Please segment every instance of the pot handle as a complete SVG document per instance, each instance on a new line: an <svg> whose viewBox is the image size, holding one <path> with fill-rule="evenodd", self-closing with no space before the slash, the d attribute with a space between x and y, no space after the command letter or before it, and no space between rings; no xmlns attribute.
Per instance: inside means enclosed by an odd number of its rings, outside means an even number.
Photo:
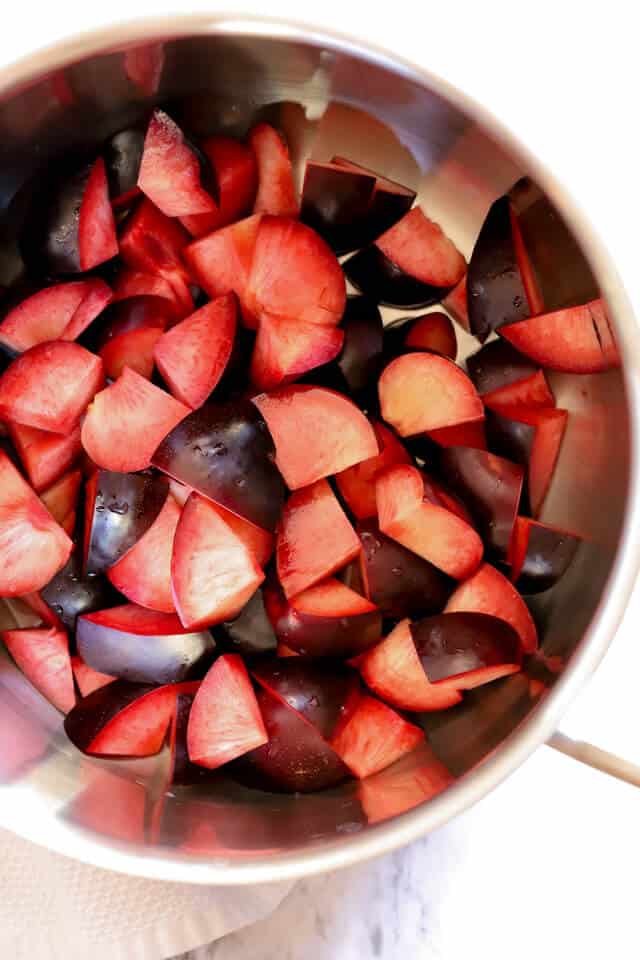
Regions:
<svg viewBox="0 0 640 960"><path fill-rule="evenodd" d="M622 622L607 654L588 684L570 708L556 732L548 741L548 745L577 760L634 785L640 786L640 728L637 705L640 693L640 585L637 585Z"/></svg>

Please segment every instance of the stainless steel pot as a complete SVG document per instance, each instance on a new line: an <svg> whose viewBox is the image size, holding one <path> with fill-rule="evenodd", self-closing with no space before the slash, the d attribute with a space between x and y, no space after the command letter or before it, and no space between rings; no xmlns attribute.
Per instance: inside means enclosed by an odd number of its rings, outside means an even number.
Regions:
<svg viewBox="0 0 640 960"><path fill-rule="evenodd" d="M354 785L307 797L276 797L222 785L211 795L162 795L161 761L105 764L82 758L64 738L59 715L34 692L6 659L0 663L0 748L13 772L0 786L0 824L47 847L100 866L149 877L227 885L298 877L358 862L396 848L442 824L493 788L553 733L563 710L598 664L613 637L637 574L640 521L637 445L640 428L640 334L613 265L579 209L548 172L481 107L421 68L344 37L321 35L295 24L219 18L187 17L102 30L37 53L0 71L0 196L6 224L16 214L15 196L31 173L65 149L93 144L135 119L153 102L171 103L174 113L195 135L221 129L243 134L256 114L272 119L285 131L298 166L309 153L324 159L336 151L419 188L420 199L468 256L489 204L525 172L541 186L573 234L609 303L624 357L624 372L578 378L554 376L555 394L573 414L543 518L586 533L591 543L559 586L537 604L545 654L554 666L542 695L521 674L494 684L442 716L430 731L431 742L453 776L442 777L428 749L367 782L365 798ZM0 283L10 283L20 267L3 235ZM13 606L0 614L7 619L24 614Z"/></svg>

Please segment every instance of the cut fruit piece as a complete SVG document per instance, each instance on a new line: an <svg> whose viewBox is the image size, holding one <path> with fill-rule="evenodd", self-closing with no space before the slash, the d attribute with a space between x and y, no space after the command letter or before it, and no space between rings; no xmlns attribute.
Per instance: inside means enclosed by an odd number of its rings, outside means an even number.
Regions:
<svg viewBox="0 0 640 960"><path fill-rule="evenodd" d="M538 371L538 367L534 363L504 340L496 339L484 345L480 350L468 357L466 362L469 375L481 396L533 377Z"/></svg>
<svg viewBox="0 0 640 960"><path fill-rule="evenodd" d="M474 528L445 507L424 498L425 491L423 477L414 466L399 465L388 469L376 479L376 499L380 529L390 537L456 579L466 579L480 564L483 552L483 543Z"/></svg>
<svg viewBox="0 0 640 960"><path fill-rule="evenodd" d="M77 617L82 614L101 609L122 601L122 596L115 590L105 576L83 576L80 554L75 550L62 568L43 588L39 594L33 594L32 598L37 597L44 610L34 605L31 598L27 601L45 622L65 627L71 636L75 633Z"/></svg>
<svg viewBox="0 0 640 960"><path fill-rule="evenodd" d="M73 656L71 659L73 673L78 690L83 698L88 696L96 690L107 685L112 682L116 678L96 671L90 667L78 656Z"/></svg>
<svg viewBox="0 0 640 960"><path fill-rule="evenodd" d="M265 420L253 404L247 401L235 401L225 404L207 404L190 414L165 438L153 455L153 465L170 476L186 484L220 505L267 531L273 530L280 516L285 497L285 485L273 460L275 446Z"/></svg>
<svg viewBox="0 0 640 960"><path fill-rule="evenodd" d="M401 271L412 278L427 285L444 288L451 288L461 280L466 270L465 260L438 224L428 219L419 207L414 207L397 223L376 239L375 246Z"/></svg>
<svg viewBox="0 0 640 960"><path fill-rule="evenodd" d="M286 596L292 597L343 567L360 552L360 542L326 480L320 480L309 487L299 490L291 495L284 509L276 543L276 560L278 575Z"/></svg>
<svg viewBox="0 0 640 960"><path fill-rule="evenodd" d="M184 303L185 315L193 310L193 302L188 286L189 278L181 258L181 253L189 241L189 236L179 222L166 216L148 199L144 198L126 222L120 238L120 255L125 264L135 271L147 274L158 274L169 282L173 288L175 297Z"/></svg>
<svg viewBox="0 0 640 960"><path fill-rule="evenodd" d="M53 341L41 344L28 350L12 362L0 378L0 417L43 430L68 435L77 424L81 416L103 382L102 360L74 342Z"/></svg>
<svg viewBox="0 0 640 960"><path fill-rule="evenodd" d="M382 534L375 520L368 520L358 524L357 530L362 546L361 562L366 595L386 617L397 618L437 613L443 610L447 601L455 586L455 581L444 574L433 565Z"/></svg>
<svg viewBox="0 0 640 960"><path fill-rule="evenodd" d="M52 484L74 464L82 449L79 424L66 436L15 423L8 423L7 425L11 438L30 481L36 491L40 491Z"/></svg>
<svg viewBox="0 0 640 960"><path fill-rule="evenodd" d="M176 698L181 691L182 685L174 684L158 687L145 684L135 684L122 680L117 680L98 689L78 702L65 719L65 730L72 743L85 754L113 758L145 757L157 754L164 744L169 726L175 711ZM183 685L191 689L191 683Z"/></svg>
<svg viewBox="0 0 640 960"><path fill-rule="evenodd" d="M135 605L132 610L116 608L112 617L109 610L82 616L78 619L76 637L78 652L85 663L96 671L134 682L161 684L175 683L202 676L213 658L215 643L209 632L187 633L176 618L168 613L155 618L157 626L154 632L154 614L146 620L143 607L138 614ZM126 618L130 620L129 625L119 622Z"/></svg>
<svg viewBox="0 0 640 960"><path fill-rule="evenodd" d="M194 279L211 298L215 298L235 291L242 306L244 322L256 327L256 318L250 316L246 302L248 284L261 217L255 215L228 226L190 244L184 251L184 259Z"/></svg>
<svg viewBox="0 0 640 960"><path fill-rule="evenodd" d="M152 115L148 125L138 177L138 185L143 192L166 217L177 217L215 212L216 206L214 199L202 186L202 172L200 159L176 123L163 111L156 109Z"/></svg>
<svg viewBox="0 0 640 960"><path fill-rule="evenodd" d="M153 610L170 613L175 611L171 588L171 564L174 536L182 512L169 493L158 516L132 548L111 567L107 571L107 575L112 584L130 601Z"/></svg>
<svg viewBox="0 0 640 960"><path fill-rule="evenodd" d="M113 338L101 349L99 354L103 362L105 377L116 381L123 371L127 367L146 379L151 379L154 366L154 352L157 342L162 336L162 329L158 326L131 330Z"/></svg>
<svg viewBox="0 0 640 960"><path fill-rule="evenodd" d="M124 300L120 300L110 305L101 318L98 346L102 348L121 335L143 329L156 328L162 331L171 323L176 322L175 306L164 296L144 292L140 294L131 292ZM129 273L129 278L139 278L147 275ZM170 291L168 282L160 279L160 283L166 283Z"/></svg>
<svg viewBox="0 0 640 960"><path fill-rule="evenodd" d="M172 785L190 785L199 783L210 775L206 769L191 762L188 753L187 740L189 719L194 699L200 687L200 683L193 683L193 693L185 692L181 693L176 699L176 707L170 730L168 743L170 760L169 770L165 781L165 790ZM162 804L163 800L158 801Z"/></svg>
<svg viewBox="0 0 640 960"><path fill-rule="evenodd" d="M399 464L413 464L412 459L402 444L391 430L375 420L372 424L381 452L376 456L350 467L336 475L336 480L340 494L357 520L377 516L375 482L378 475L387 468Z"/></svg>
<svg viewBox="0 0 640 960"><path fill-rule="evenodd" d="M425 742L408 756L403 769L398 769L403 766L402 760L387 772L383 771L361 782L358 788L358 796L366 815L368 823L374 824L402 814L428 801L442 792L456 780Z"/></svg>
<svg viewBox="0 0 640 960"><path fill-rule="evenodd" d="M87 413L82 428L82 443L86 452L98 467L117 472L133 472L145 469L150 465L151 458L158 445L190 412L189 408L129 368L125 368L117 381L96 395Z"/></svg>
<svg viewBox="0 0 640 960"><path fill-rule="evenodd" d="M421 664L430 683L450 686L460 690L473 688L520 670L522 657L520 639L515 629L505 621L483 613L445 613L440 615L424 619L411 625L411 633Z"/></svg>
<svg viewBox="0 0 640 960"><path fill-rule="evenodd" d="M242 542L255 559L256 564L260 567L265 567L273 554L275 546L275 539L273 534L253 524L249 521L226 509L213 501L212 505L227 525Z"/></svg>
<svg viewBox="0 0 640 960"><path fill-rule="evenodd" d="M109 191L104 161L101 157L97 159L91 169L80 205L78 228L78 244L80 267L81 271L88 271L116 256L118 252L118 244L114 217L109 197Z"/></svg>
<svg viewBox="0 0 640 960"><path fill-rule="evenodd" d="M155 347L154 357L159 370L174 396L183 403L194 409L202 405L220 380L231 355L236 329L236 302L233 294L228 294L210 302L161 336Z"/></svg>
<svg viewBox="0 0 640 960"><path fill-rule="evenodd" d="M105 164L112 207L117 210L126 209L141 192L137 185L140 163L144 147L145 134L142 129L132 127L120 131L109 138L104 147Z"/></svg>
<svg viewBox="0 0 640 960"><path fill-rule="evenodd" d="M41 493L40 498L56 522L63 524L67 516L75 512L82 480L82 474L80 470L76 470L63 475L58 481Z"/></svg>
<svg viewBox="0 0 640 960"><path fill-rule="evenodd" d="M512 231L512 221L509 197L503 196L494 202L489 211L476 241L469 264L467 282L467 297L470 331L482 341L495 329L527 319L531 312L518 262Z"/></svg>
<svg viewBox="0 0 640 960"><path fill-rule="evenodd" d="M406 274L401 270L373 244L364 248L344 262L343 267L346 277L358 291L382 305L403 309L415 309L428 307L441 301L447 289L425 284Z"/></svg>
<svg viewBox="0 0 640 960"><path fill-rule="evenodd" d="M449 599L444 612L472 612L489 614L509 623L519 634L524 653L532 653L537 649L538 643L537 630L529 612L520 595L511 583L500 572L485 562L470 579L459 585Z"/></svg>
<svg viewBox="0 0 640 960"><path fill-rule="evenodd" d="M532 513L536 517L541 509L554 472L568 418L568 411L554 408L530 408L495 405L487 415L487 433L490 447L527 468L527 491Z"/></svg>
<svg viewBox="0 0 640 960"><path fill-rule="evenodd" d="M256 195L258 183L258 172L255 154L250 147L233 138L220 136L206 138L200 145L202 152L207 158L215 174L218 186L219 201L214 212L181 217L181 221L192 236L199 238L236 221L245 216L252 208Z"/></svg>
<svg viewBox="0 0 640 960"><path fill-rule="evenodd" d="M414 319L411 323L404 341L406 348L435 352L455 362L457 352L457 341L452 322L448 316L441 312L434 312Z"/></svg>
<svg viewBox="0 0 640 960"><path fill-rule="evenodd" d="M167 499L168 483L165 478L149 472L138 474L125 474L98 469L87 482L85 494L85 570L88 575L102 574L112 566L136 544L156 520Z"/></svg>
<svg viewBox="0 0 640 960"><path fill-rule="evenodd" d="M375 605L337 580L330 578L302 592L288 602L274 591L267 594L267 609L272 620L278 640L297 652L313 656L350 657L358 655L380 640L382 624L381 616Z"/></svg>
<svg viewBox="0 0 640 960"><path fill-rule="evenodd" d="M254 316L266 313L289 319L335 326L339 324L345 309L346 289L344 276L335 254L317 234L304 224L288 218L264 215L260 218L250 274L245 297L247 306Z"/></svg>
<svg viewBox="0 0 640 960"><path fill-rule="evenodd" d="M553 587L564 574L572 562L581 543L581 539L578 535L523 517L517 517L510 556L511 570L511 579L520 593L526 595L536 594Z"/></svg>
<svg viewBox="0 0 640 960"><path fill-rule="evenodd" d="M41 589L65 564L73 547L73 543L62 529L53 519L45 507L14 466L4 452L0 450L0 597L21 596Z"/></svg>
<svg viewBox="0 0 640 960"><path fill-rule="evenodd" d="M215 632L216 639L228 650L246 657L276 652L277 644L277 639L265 608L265 589L258 589L245 605L237 618L219 625Z"/></svg>
<svg viewBox="0 0 640 960"><path fill-rule="evenodd" d="M18 354L44 342L58 339L75 340L103 310L112 298L112 291L100 278L57 284L43 289L22 301L7 314L0 324L0 341Z"/></svg>
<svg viewBox="0 0 640 960"><path fill-rule="evenodd" d="M382 416L403 437L482 418L484 412L482 403L471 381L463 371L449 360L434 354L417 352L398 357L385 368L379 380L379 393Z"/></svg>
<svg viewBox="0 0 640 960"><path fill-rule="evenodd" d="M359 670L367 686L382 699L400 709L424 712L446 709L460 702L461 698L460 692L449 684L434 684L429 681L417 652L409 620L402 620L383 641L367 653L360 662Z"/></svg>
<svg viewBox="0 0 640 960"><path fill-rule="evenodd" d="M276 446L276 463L289 488L293 491L309 485L319 479L340 472L348 467L377 455L378 445L373 428L364 415L351 401L333 391L308 385L293 385L268 394L262 394L252 400L266 421Z"/></svg>
<svg viewBox="0 0 640 960"><path fill-rule="evenodd" d="M518 382L501 387L486 393L483 397L484 404L492 409L498 406L527 407L555 407L555 400L543 372L539 369L535 374Z"/></svg>
<svg viewBox="0 0 640 960"><path fill-rule="evenodd" d="M257 699L268 737L268 743L246 755L246 772L250 780L264 789L290 793L310 793L328 788L348 778L350 772L315 727L279 698L265 688L257 691ZM291 661L279 660L280 664Z"/></svg>
<svg viewBox="0 0 640 960"><path fill-rule="evenodd" d="M441 476L450 489L461 498L470 511L473 521L484 540L487 549L502 561L506 561L518 511L524 476L523 467L485 451L464 447L452 447L441 452L438 465Z"/></svg>
<svg viewBox="0 0 640 960"><path fill-rule="evenodd" d="M105 609L99 609L87 614L86 619L95 625L115 631L148 637L162 635L189 634L188 630L183 627L175 613L165 613L142 607L133 603L125 603Z"/></svg>
<svg viewBox="0 0 640 960"><path fill-rule="evenodd" d="M428 432L428 438L443 448L461 446L470 447L480 450L486 450L486 442L484 418L473 420L451 426L439 428Z"/></svg>
<svg viewBox="0 0 640 960"><path fill-rule="evenodd" d="M184 301L185 289L179 282L177 292L166 277L124 267L119 270L113 284L113 299L114 303L137 299L152 304L158 317L156 325L165 327L169 321L173 322L187 315L193 307L193 302L188 300L191 294ZM139 326L148 326L153 324L145 322ZM166 318L164 322L160 321L162 317Z"/></svg>
<svg viewBox="0 0 640 960"><path fill-rule="evenodd" d="M75 694L67 634L55 628L37 628L33 629L7 630L0 633L9 652L17 665L38 691L61 712L68 713L75 705Z"/></svg>
<svg viewBox="0 0 640 960"><path fill-rule="evenodd" d="M189 759L193 762L210 769L214 769L266 743L268 739L258 703L245 667L240 656L233 654L227 654L218 658L205 677L194 699L188 721L187 744Z"/></svg>
<svg viewBox="0 0 640 960"><path fill-rule="evenodd" d="M518 350L545 368L570 373L597 373L620 366L620 358L603 299L598 299L582 305L536 316L513 325L500 333Z"/></svg>
<svg viewBox="0 0 640 960"><path fill-rule="evenodd" d="M264 575L244 543L224 521L215 506L196 493L192 493L183 509L175 536L171 566L171 583L175 605L184 627L198 628L225 621L236 616L264 579Z"/></svg>
<svg viewBox="0 0 640 960"><path fill-rule="evenodd" d="M262 313L251 363L251 382L257 390L270 390L299 377L311 370L335 359L342 349L344 334L341 330L321 324L288 320Z"/></svg>
<svg viewBox="0 0 640 960"><path fill-rule="evenodd" d="M468 332L470 331L470 325L467 301L467 275L465 275L459 282L441 301L442 305L459 325Z"/></svg>
<svg viewBox="0 0 640 960"><path fill-rule="evenodd" d="M373 697L362 696L352 714L343 724L331 740L331 745L342 760L355 776L362 779L384 769L413 750L424 741L424 734L421 729L410 723L389 707Z"/></svg>
<svg viewBox="0 0 640 960"><path fill-rule="evenodd" d="M287 217L297 217L299 209L293 178L292 167L287 148L278 132L267 123L261 123L252 128L247 141L255 154L258 170L258 188L254 206L254 212Z"/></svg>

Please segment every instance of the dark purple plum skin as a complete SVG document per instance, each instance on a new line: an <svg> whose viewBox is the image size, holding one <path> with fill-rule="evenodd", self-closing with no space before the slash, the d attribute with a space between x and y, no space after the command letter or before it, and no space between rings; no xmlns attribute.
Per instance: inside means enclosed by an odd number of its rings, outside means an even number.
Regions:
<svg viewBox="0 0 640 960"><path fill-rule="evenodd" d="M438 613L443 610L456 585L455 581L428 562L381 533L375 519L358 522L356 530L362 543L365 572L370 600L377 605L383 615L390 618L411 617Z"/></svg>
<svg viewBox="0 0 640 960"><path fill-rule="evenodd" d="M21 235L20 246L25 261L29 266L46 275L59 276L81 273L78 233L80 210L86 186L93 163L89 162L76 166L70 163L61 170L57 170L36 191Z"/></svg>
<svg viewBox="0 0 640 960"><path fill-rule="evenodd" d="M82 576L80 555L76 549L71 555L66 564L40 592L42 598L63 623L72 640L76 630L77 618L81 615L121 604L125 599L103 575Z"/></svg>
<svg viewBox="0 0 640 960"><path fill-rule="evenodd" d="M323 738L317 729L292 708L266 689L261 689L256 692L258 702L269 739L268 743L246 754L236 766L236 770L241 776L242 781L256 787L277 792L290 792L309 793L329 788L350 777L349 771L335 752Z"/></svg>
<svg viewBox="0 0 640 960"><path fill-rule="evenodd" d="M430 306L441 301L451 289L436 287L419 281L405 273L373 244L362 249L343 264L345 274L351 283L363 294L383 305L400 308L412 309Z"/></svg>
<svg viewBox="0 0 640 960"><path fill-rule="evenodd" d="M225 649L247 657L266 654L274 654L277 648L277 638L265 609L263 590L259 588L252 596L236 619L222 624L215 628L215 635Z"/></svg>
<svg viewBox="0 0 640 960"><path fill-rule="evenodd" d="M382 618L379 611L352 615L330 617L313 615L297 611L291 603L285 603L281 612L274 625L278 639L287 646L301 654L313 657L330 657L347 658L358 655L373 646L380 640L382 632Z"/></svg>
<svg viewBox="0 0 640 960"><path fill-rule="evenodd" d="M78 701L76 705L67 715L64 722L65 731L73 744L85 753L93 740L109 722L123 710L142 696L157 688L151 684L132 683L122 680L115 680Z"/></svg>
<svg viewBox="0 0 640 960"><path fill-rule="evenodd" d="M222 376L211 395L210 400L215 403L224 402L239 396L248 390L250 383L250 363L256 337L256 332L238 324L230 356Z"/></svg>
<svg viewBox="0 0 640 960"><path fill-rule="evenodd" d="M509 196L503 196L494 202L489 211L478 236L468 267L467 280L467 305L471 332L483 343L491 332L504 325L527 319L531 313L518 263L513 239Z"/></svg>
<svg viewBox="0 0 640 960"><path fill-rule="evenodd" d="M523 466L484 451L466 447L451 447L439 451L438 470L444 482L463 502L469 510L488 551L497 559L506 560L517 514L524 480Z"/></svg>
<svg viewBox="0 0 640 960"><path fill-rule="evenodd" d="M187 730L189 717L195 694L181 693L176 699L175 724L172 740L171 776L168 785L177 785L184 786L193 785L212 778L216 771L212 771L191 762L188 755L187 742Z"/></svg>
<svg viewBox="0 0 640 960"><path fill-rule="evenodd" d="M267 425L255 406L247 401L234 401L224 404L206 404L182 420L162 442L152 457L152 464L163 472L192 487L200 493L264 529L273 531L280 517L286 494L285 484L275 464L275 447Z"/></svg>
<svg viewBox="0 0 640 960"><path fill-rule="evenodd" d="M467 371L479 394L483 395L532 376L540 369L529 359L518 351L507 341L499 339L486 344L475 353L467 358Z"/></svg>
<svg viewBox="0 0 640 960"><path fill-rule="evenodd" d="M486 614L485 613L445 613L412 623L410 628L417 652L428 679L433 682L486 667L504 664L520 663L521 657L520 641L517 632L505 621Z"/></svg>
<svg viewBox="0 0 640 960"><path fill-rule="evenodd" d="M78 652L84 661L95 670L134 683L149 683L160 685L179 682L204 676L214 657L215 642L209 631L170 635L142 635L119 630L81 618L77 622L76 637Z"/></svg>
<svg viewBox="0 0 640 960"><path fill-rule="evenodd" d="M366 229L366 222L376 184L376 177L345 168L332 168L307 161L301 201L300 220L319 233L338 255L350 252L362 245L362 237Z"/></svg>
<svg viewBox="0 0 640 960"><path fill-rule="evenodd" d="M261 686L283 700L309 723L316 728L325 739L330 739L350 700L360 688L359 676L354 669L338 661L326 659L319 660L308 657L289 657L264 660L252 667L253 676Z"/></svg>
<svg viewBox="0 0 640 960"><path fill-rule="evenodd" d="M166 478L150 471L128 474L99 470L86 563L87 575L102 574L130 549L151 526L159 514L168 495L169 485Z"/></svg>
<svg viewBox="0 0 640 960"><path fill-rule="evenodd" d="M521 512L528 513L530 508L526 470L530 459L536 432L535 425L522 423L503 416L490 409L485 409L485 423L487 443L489 450L497 455L525 468L525 474L521 499Z"/></svg>
<svg viewBox="0 0 640 960"><path fill-rule="evenodd" d="M145 134L144 130L140 128L127 128L116 133L105 144L103 153L105 162L110 194L113 200L117 200L136 188L144 144Z"/></svg>
<svg viewBox="0 0 640 960"><path fill-rule="evenodd" d="M556 584L564 574L572 562L582 541L577 535L564 531L555 530L542 524L530 524L527 549L522 567L515 586L523 595L531 595L543 592Z"/></svg>

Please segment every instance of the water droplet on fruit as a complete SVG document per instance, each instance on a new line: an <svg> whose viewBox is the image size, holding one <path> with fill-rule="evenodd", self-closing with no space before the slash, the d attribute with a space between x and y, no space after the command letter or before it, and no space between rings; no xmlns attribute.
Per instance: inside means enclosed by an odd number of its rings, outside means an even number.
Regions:
<svg viewBox="0 0 640 960"><path fill-rule="evenodd" d="M127 515L129 508L129 504L125 501L120 502L118 501L114 501L109 504L109 511L117 515Z"/></svg>
<svg viewBox="0 0 640 960"><path fill-rule="evenodd" d="M221 442L216 442L210 449L210 453L214 456L223 456L227 454L227 448L225 444Z"/></svg>
<svg viewBox="0 0 640 960"><path fill-rule="evenodd" d="M393 567L391 571L393 575L400 576L402 575L402 569L398 567Z"/></svg>
<svg viewBox="0 0 640 960"><path fill-rule="evenodd" d="M246 484L246 480L243 478L237 478L236 481L236 485L240 488L244 487Z"/></svg>
<svg viewBox="0 0 640 960"><path fill-rule="evenodd" d="M522 306L523 300L521 296L515 296L513 300L513 304L514 308L518 309Z"/></svg>

